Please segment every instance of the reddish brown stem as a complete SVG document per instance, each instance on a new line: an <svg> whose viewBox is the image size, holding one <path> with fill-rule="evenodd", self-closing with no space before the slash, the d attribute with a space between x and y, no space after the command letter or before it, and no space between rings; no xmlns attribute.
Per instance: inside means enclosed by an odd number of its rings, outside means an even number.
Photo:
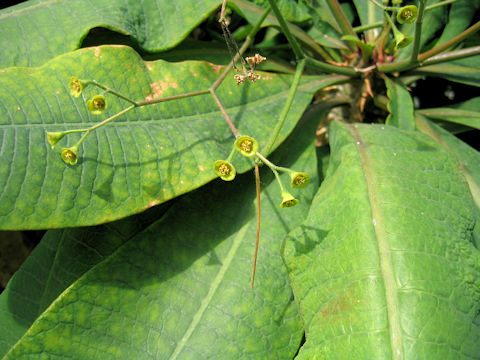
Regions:
<svg viewBox="0 0 480 360"><path fill-rule="evenodd" d="M256 268L257 258L259 245L260 227L260 213L261 215L260 209L261 211L260 202L260 182L259 167L257 163L255 163L255 173L256 189L257 211L257 223L255 248L253 264L251 280L250 287L253 288L254 284Z"/></svg>

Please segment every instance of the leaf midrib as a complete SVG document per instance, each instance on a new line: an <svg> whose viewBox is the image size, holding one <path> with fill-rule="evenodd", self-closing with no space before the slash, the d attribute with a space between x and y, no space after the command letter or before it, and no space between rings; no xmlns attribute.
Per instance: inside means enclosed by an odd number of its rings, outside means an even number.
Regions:
<svg viewBox="0 0 480 360"><path fill-rule="evenodd" d="M0 14L0 21L6 18L13 17L20 15L26 12L30 12L39 8L44 8L56 3L66 2L66 0L47 0L40 3L22 8L17 10L17 9L10 11L4 14Z"/></svg>
<svg viewBox="0 0 480 360"><path fill-rule="evenodd" d="M176 347L169 359L173 360L177 358L184 348L187 342L202 319L203 315L211 301L218 288L225 276L226 272L230 266L238 249L242 243L245 234L251 223L247 222L239 231L233 241L233 243L221 267L213 281L207 294L204 298L199 308L192 318L192 321L181 339L177 343Z"/></svg>
<svg viewBox="0 0 480 360"><path fill-rule="evenodd" d="M390 334L390 341L393 360L401 360L404 358L402 350L402 334L400 322L399 309L397 294L397 289L391 257L391 251L387 240L384 219L380 206L380 196L378 192L379 187L374 172L372 161L365 145L365 142L358 130L357 126L347 126L354 139L365 178L372 218L372 224L375 234L379 253L380 269L381 274L384 281L387 312Z"/></svg>

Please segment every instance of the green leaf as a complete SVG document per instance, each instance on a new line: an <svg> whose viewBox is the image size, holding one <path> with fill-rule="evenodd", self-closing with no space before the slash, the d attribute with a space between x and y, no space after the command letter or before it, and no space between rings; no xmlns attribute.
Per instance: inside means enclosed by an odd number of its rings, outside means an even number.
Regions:
<svg viewBox="0 0 480 360"><path fill-rule="evenodd" d="M480 59L480 55L476 55L465 59L448 62L440 64L424 66L421 67L412 71L411 74L441 77L453 81L474 86L480 87L480 69L478 66Z"/></svg>
<svg viewBox="0 0 480 360"><path fill-rule="evenodd" d="M143 62L131 48L107 46L81 50L61 56L39 68L10 68L0 72L0 131L2 142L0 162L0 227L4 229L23 229L69 227L97 224L114 220L136 213L203 185L214 178L213 162L228 157L234 138L220 111L210 95L190 97L135 109L89 135L81 146L78 164L74 166L65 165L60 158L60 148L72 146L79 138L80 134L71 134L61 140L54 152L47 143L45 132L88 127L126 107L128 103L110 94L106 95L108 106L104 116L90 115L84 101L99 92L90 85L84 91L83 98L72 98L66 87L72 75L82 79L93 79L137 100L145 100L207 89L218 77L223 67L204 62L185 62L172 64L161 61ZM216 91L227 112L241 133L256 137L261 145L268 142L288 94L292 76L264 73L257 83L238 87L230 77ZM303 79L275 147L289 134L317 90L344 78L312 76ZM234 159L236 169L243 173L253 165L242 157Z"/></svg>
<svg viewBox="0 0 480 360"><path fill-rule="evenodd" d="M307 219L288 238L285 244L284 256L290 275L294 292L306 330L306 341L296 359L351 359L353 353L356 359L456 359L479 359L480 347L479 311L480 307L480 254L472 242L475 206L456 159L431 138L418 132L404 131L385 125L350 125L334 122L330 127L331 158L327 176L315 198Z"/></svg>
<svg viewBox="0 0 480 360"><path fill-rule="evenodd" d="M53 242L42 242L17 276L12 279L6 291L11 301L0 301L0 313L11 312L12 321L21 321L22 309L14 304L13 296L19 291L29 299L34 286L43 288L47 274L31 275L36 267L52 269L47 275L52 281L65 280L64 289L32 323L28 319L23 337L11 348L5 359L25 359L41 352L44 357L103 359L183 359L200 358L217 359L292 358L299 347L303 332L280 253L281 239L305 218L318 184L314 138L315 122L309 122L297 132L272 156L272 160L286 166L305 171L312 175L311 185L295 193L301 201L296 207L280 210L280 190L268 168L262 167L262 227L256 281L253 290L249 286L256 229L254 180L251 174L240 176L232 183L216 181L176 201L164 216L135 236L123 242L122 237L107 225L93 228L49 232L50 237L57 238L58 247L46 249ZM104 256L96 265L88 256L97 252ZM118 248L107 252L102 248L115 242ZM127 228L134 219L129 218L119 222ZM6 330L0 321L0 338L5 338ZM88 272L77 270L81 267L90 267ZM45 249L56 256L44 256ZM73 264L71 270L68 264L71 259ZM97 233L102 237L95 242ZM52 261L59 265L54 269Z"/></svg>
<svg viewBox="0 0 480 360"><path fill-rule="evenodd" d="M0 11L0 46L2 53L0 60L0 67L19 66L37 66L58 55L79 48L83 39L92 28L104 27L134 38L142 49L151 52L166 50L181 42L189 33L221 4L221 0L205 0L201 1L179 0L173 2L169 0L98 0L93 3L86 0L67 1L49 0L33 0Z"/></svg>
<svg viewBox="0 0 480 360"><path fill-rule="evenodd" d="M466 29L467 29L475 15L476 11L480 8L480 2L473 1L469 0L458 0L452 4L449 12L448 19L444 28L442 34L436 43L440 45L450 40Z"/></svg>
<svg viewBox="0 0 480 360"><path fill-rule="evenodd" d="M4 355L25 333L32 324L60 294L86 272L109 257L121 246L143 230L157 219L161 218L167 207L163 206L157 206L121 221L111 223L96 227L55 230L48 231L32 254L10 280L7 287L0 297L0 358Z"/></svg>
<svg viewBox="0 0 480 360"><path fill-rule="evenodd" d="M390 101L388 102L387 107L390 112L386 120L386 124L395 126L404 130L415 130L414 112L414 108L412 99L404 84L399 79L391 79L385 76L385 82L387 89L387 95Z"/></svg>
<svg viewBox="0 0 480 360"><path fill-rule="evenodd" d="M372 24L375 23L383 21L383 12L381 8L377 7L374 3L370 1L358 0L352 0L355 6L362 25ZM379 34L379 30L377 29L367 30L368 41L372 41L377 38Z"/></svg>
<svg viewBox="0 0 480 360"><path fill-rule="evenodd" d="M480 153L476 150L450 133L434 123L430 121L423 116L416 116L416 125L418 129L434 139L456 157L461 166L461 170L469 185L472 196L476 205L480 210Z"/></svg>
<svg viewBox="0 0 480 360"><path fill-rule="evenodd" d="M429 109L425 109L417 110L418 113L432 119L447 121L468 126L473 128L480 129L480 112L475 111L463 110L452 108L431 108Z"/></svg>
<svg viewBox="0 0 480 360"><path fill-rule="evenodd" d="M280 11L284 17L286 21L292 22L301 23L305 22L311 19L310 15L309 15L305 5L302 3L298 3L293 0L277 0L277 5ZM260 6L265 9L269 7L268 0L247 0L250 2Z"/></svg>

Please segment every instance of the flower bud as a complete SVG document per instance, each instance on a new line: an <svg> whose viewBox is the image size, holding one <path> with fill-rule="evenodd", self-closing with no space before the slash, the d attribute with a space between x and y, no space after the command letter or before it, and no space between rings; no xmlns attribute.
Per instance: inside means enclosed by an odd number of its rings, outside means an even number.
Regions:
<svg viewBox="0 0 480 360"><path fill-rule="evenodd" d="M280 205L281 208L287 207L291 207L296 205L299 201L299 200L295 198L289 193L285 191L286 192L282 192L282 201Z"/></svg>
<svg viewBox="0 0 480 360"><path fill-rule="evenodd" d="M302 188L306 186L308 184L310 176L306 173L302 172L292 172L294 173L290 173L291 180L290 184L292 188Z"/></svg>
<svg viewBox="0 0 480 360"><path fill-rule="evenodd" d="M56 144L65 136L65 132L47 132L47 140L51 146L52 150L53 150Z"/></svg>
<svg viewBox="0 0 480 360"><path fill-rule="evenodd" d="M246 57L245 59L249 65L249 66L253 68L261 63L266 60L266 57L264 57L257 53L252 57Z"/></svg>
<svg viewBox="0 0 480 360"><path fill-rule="evenodd" d="M413 5L403 6L398 12L397 15L397 22L401 24L406 23L413 23L417 18L418 13L418 9L417 6Z"/></svg>
<svg viewBox="0 0 480 360"><path fill-rule="evenodd" d="M72 77L68 85L69 91L71 96L76 97L80 97L81 94L86 84L85 82L75 77Z"/></svg>
<svg viewBox="0 0 480 360"><path fill-rule="evenodd" d="M216 175L220 176L221 179L225 181L231 181L235 178L236 174L236 170L234 166L229 162L225 160L216 160L214 164L214 171Z"/></svg>
<svg viewBox="0 0 480 360"><path fill-rule="evenodd" d="M61 153L61 157L64 162L70 165L74 165L77 163L78 159L78 148L77 146L73 146L70 148L63 148Z"/></svg>
<svg viewBox="0 0 480 360"><path fill-rule="evenodd" d="M107 106L105 98L103 95L97 95L92 98L92 99L87 101L87 109L93 114L97 115L103 113Z"/></svg>
<svg viewBox="0 0 480 360"><path fill-rule="evenodd" d="M252 137L244 135L237 138L234 145L235 149L241 153L243 155L247 157L254 157L259 148L258 142Z"/></svg>

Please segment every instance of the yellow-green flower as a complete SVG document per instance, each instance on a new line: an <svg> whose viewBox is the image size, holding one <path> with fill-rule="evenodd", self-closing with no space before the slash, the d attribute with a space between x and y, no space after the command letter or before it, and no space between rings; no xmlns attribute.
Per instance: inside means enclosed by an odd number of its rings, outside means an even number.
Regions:
<svg viewBox="0 0 480 360"><path fill-rule="evenodd" d="M65 132L47 132L47 140L51 146L52 150L53 150L56 144L65 136Z"/></svg>
<svg viewBox="0 0 480 360"><path fill-rule="evenodd" d="M247 157L254 157L259 148L258 142L252 137L244 135L237 138L234 145L236 150L240 152L243 155Z"/></svg>
<svg viewBox="0 0 480 360"><path fill-rule="evenodd" d="M85 82L75 77L72 77L68 85L69 91L71 96L76 97L80 97L81 93L85 86L86 85Z"/></svg>
<svg viewBox="0 0 480 360"><path fill-rule="evenodd" d="M61 157L64 162L70 165L74 165L77 163L78 159L78 150L77 146L72 146L74 147L67 148L63 148L61 153Z"/></svg>
<svg viewBox="0 0 480 360"><path fill-rule="evenodd" d="M397 32L395 32L395 43L397 48L402 48L407 46L413 41L413 37L408 37L399 31Z"/></svg>
<svg viewBox="0 0 480 360"><path fill-rule="evenodd" d="M296 188L302 188L306 186L308 184L310 176L307 173L303 172L292 172L291 174L290 172L291 184L290 182L291 187Z"/></svg>
<svg viewBox="0 0 480 360"><path fill-rule="evenodd" d="M282 201L280 205L281 208L287 207L291 207L296 205L299 201L299 200L294 197L289 193L285 191L283 192L282 193Z"/></svg>
<svg viewBox="0 0 480 360"><path fill-rule="evenodd" d="M103 95L97 95L92 98L92 99L87 101L87 109L93 114L97 115L102 113L106 109L107 105L105 98Z"/></svg>
<svg viewBox="0 0 480 360"><path fill-rule="evenodd" d="M225 181L231 181L235 178L236 174L236 170L234 166L229 162L225 160L216 160L214 164L214 171L216 175L220 176L221 179Z"/></svg>
<svg viewBox="0 0 480 360"><path fill-rule="evenodd" d="M418 14L418 10L417 6L413 5L403 6L398 12L397 15L397 22L401 24L406 23L413 23L417 18Z"/></svg>

